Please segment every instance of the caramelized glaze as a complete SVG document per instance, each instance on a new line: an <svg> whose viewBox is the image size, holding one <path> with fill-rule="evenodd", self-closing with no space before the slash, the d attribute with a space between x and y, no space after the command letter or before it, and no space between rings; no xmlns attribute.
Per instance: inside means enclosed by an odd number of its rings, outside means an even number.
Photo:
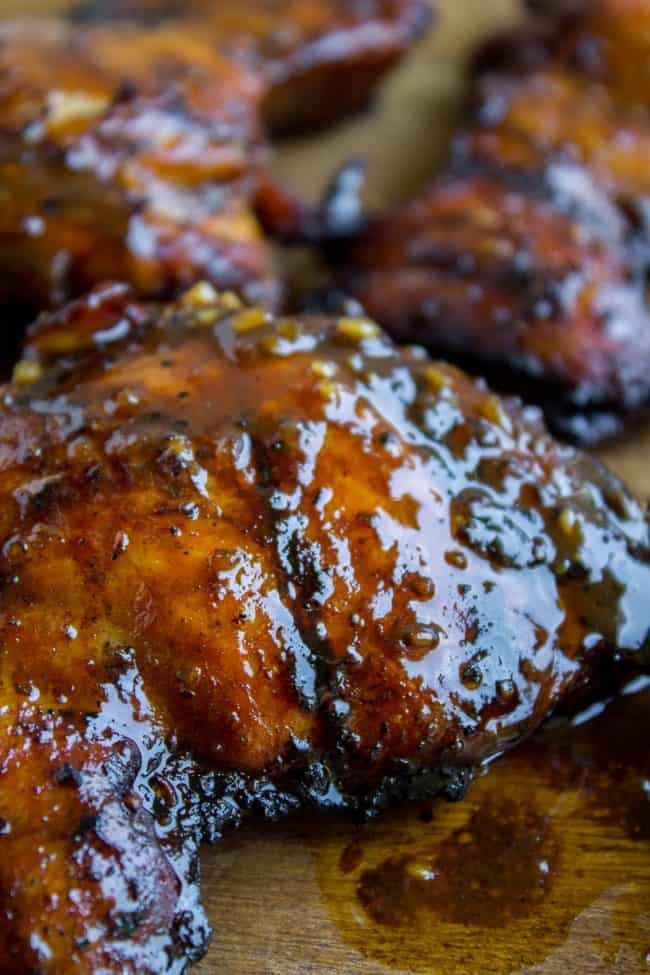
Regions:
<svg viewBox="0 0 650 975"><path fill-rule="evenodd" d="M200 284L175 306L138 305L124 286L108 286L33 327L13 383L3 388L0 427L2 602L0 793L0 967L5 971L66 972L180 972L204 947L207 928L197 902L196 845L256 811L272 819L302 806L377 811L397 797L462 796L471 766L505 750L621 661L647 666L650 637L645 601L650 575L647 519L622 485L597 462L551 441L534 411L524 411L417 349L397 350L372 321L363 318L280 320Z"/></svg>

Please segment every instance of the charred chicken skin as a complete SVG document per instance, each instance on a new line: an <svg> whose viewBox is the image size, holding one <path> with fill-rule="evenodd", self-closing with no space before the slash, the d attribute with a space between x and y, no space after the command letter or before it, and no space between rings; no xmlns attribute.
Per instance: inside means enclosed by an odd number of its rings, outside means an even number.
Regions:
<svg viewBox="0 0 650 975"><path fill-rule="evenodd" d="M196 851L200 838L213 838L252 811L275 817L304 806L378 810L393 796L462 795L470 767L514 744L591 681L603 666L650 664L650 544L647 518L617 480L596 461L551 441L536 411L496 397L481 383L411 347L400 350L368 319L278 319L200 284L173 306L140 305L125 286L108 286L37 324L0 402L1 633L0 676L0 970L4 973L180 973L205 947L208 931L198 900Z"/></svg>
<svg viewBox="0 0 650 975"><path fill-rule="evenodd" d="M422 343L486 374L496 383L542 404L555 428L574 439L592 441L618 432L625 417L637 413L650 396L650 324L646 295L649 238L645 202L649 192L650 112L647 77L650 54L650 4L645 0L598 0L589 4L537 4L554 9L558 20L535 22L523 30L489 43L477 60L470 123L455 136L447 169L420 199L390 217L375 222L347 258L341 281L394 335Z"/></svg>
<svg viewBox="0 0 650 975"><path fill-rule="evenodd" d="M93 0L62 0L56 7L75 24L94 25L121 20L150 27L162 23L198 31L221 50L243 59L261 75L265 86L264 109L265 121L275 131L301 128L330 121L363 105L379 78L398 61L431 21L432 5L428 0L244 0ZM28 0L26 7L39 12L43 4ZM15 13L25 14L25 3L21 2Z"/></svg>

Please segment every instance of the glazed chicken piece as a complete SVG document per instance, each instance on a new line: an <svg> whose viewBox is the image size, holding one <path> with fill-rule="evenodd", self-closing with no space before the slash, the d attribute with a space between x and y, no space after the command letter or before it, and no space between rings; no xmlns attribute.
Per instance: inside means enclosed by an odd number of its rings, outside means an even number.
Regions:
<svg viewBox="0 0 650 975"><path fill-rule="evenodd" d="M645 201L649 194L650 106L641 78L650 61L650 3L637 0L599 0L560 24L533 26L490 43L477 59L470 124L455 136L447 169L421 198L402 210L370 225L361 241L344 255L340 283L396 336L417 341L487 375L494 383L543 405L554 427L569 438L591 442L618 433L626 417L637 414L650 395L650 324L646 294L649 237ZM635 44L618 48L628 33L635 33ZM632 92L633 63L640 85Z"/></svg>
<svg viewBox="0 0 650 975"><path fill-rule="evenodd" d="M255 73L223 57L195 37L172 30L98 29L86 32L47 22L4 25L0 53L0 189L4 198L0 220L0 296L4 304L22 308L16 318L23 322L44 307L57 305L101 281L118 277L129 282L146 297L174 294L201 278L273 306L280 289L272 269L271 254L254 211L264 151L258 119L262 85Z"/></svg>
<svg viewBox="0 0 650 975"><path fill-rule="evenodd" d="M231 38L229 50L242 52L262 73L268 87L264 105L265 118L272 131L281 132L327 123L362 107L367 101L380 78L393 67L430 25L435 4L430 0L280 0L259 0L243 5L237 0L229 0L216 4L211 0L194 0L198 19L203 16L216 37Z"/></svg>
<svg viewBox="0 0 650 975"><path fill-rule="evenodd" d="M15 23L4 28L2 109L6 189L10 202L6 238L22 236L33 274L50 272L49 296L54 303L118 272L146 297L179 290L201 277L268 305L276 304L279 288L255 210L269 180L263 165L267 154L259 117L264 86L258 75L202 43L197 34L165 28L143 31L127 27L117 29L69 30L58 24L41 22L37 28ZM49 225L62 239L48 239Z"/></svg>
<svg viewBox="0 0 650 975"><path fill-rule="evenodd" d="M171 306L139 305L125 286L107 286L33 327L22 359L0 399L1 630L0 700L0 971L12 973L180 973L205 947L208 930L198 902L196 851L201 836L212 839L253 811L274 818L304 806L374 812L398 797L462 796L471 767L511 746L612 668L650 665L650 542L647 518L617 479L594 460L550 440L536 411L497 398L481 383L413 348L399 349L368 319L277 319L205 284Z"/></svg>
<svg viewBox="0 0 650 975"><path fill-rule="evenodd" d="M0 192L4 201L0 218L0 297L5 307L4 361L14 349L6 334L12 326L18 331L43 308L55 307L105 280L128 280L144 298L172 297L201 278L274 308L281 290L265 234L294 239L327 234L326 217L274 184L265 167L268 148L264 138L263 117L275 124L283 112L297 124L313 117L315 102L337 112L364 98L372 82L424 22L422 0L392 0L364 9L334 1L319 3L207 4L198 1L187 9L161 7L155 24L147 19L148 4L102 5L112 24L79 25L82 10L72 11L71 22L25 19L0 25Z"/></svg>
<svg viewBox="0 0 650 975"><path fill-rule="evenodd" d="M151 26L162 22L200 31L222 50L242 58L262 75L266 88L264 103L265 120L275 132L327 123L364 105L378 80L393 66L430 24L433 9L430 0L243 0L108 0L61 0L54 5L75 24L98 24L120 20ZM14 13L41 12L43 5L39 0L22 0Z"/></svg>
<svg viewBox="0 0 650 975"><path fill-rule="evenodd" d="M454 359L473 371L487 373L493 382L543 406L549 421L567 437L590 442L619 432L621 424L620 408L630 413L644 405L649 392L650 330L642 277L628 246L626 221L609 199L572 166L557 166L533 185L499 173L482 172L438 181L426 194L395 216L374 227L354 251L355 266L342 274L343 285L399 340L417 341ZM573 214L578 206L582 208L582 223Z"/></svg>

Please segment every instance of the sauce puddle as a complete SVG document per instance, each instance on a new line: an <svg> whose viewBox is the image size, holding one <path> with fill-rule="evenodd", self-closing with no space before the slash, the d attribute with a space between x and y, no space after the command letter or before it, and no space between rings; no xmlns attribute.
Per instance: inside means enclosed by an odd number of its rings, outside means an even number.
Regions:
<svg viewBox="0 0 650 975"><path fill-rule="evenodd" d="M570 724L556 721L535 738L494 764L474 784L465 800L455 805L436 802L408 810L397 810L378 821L361 827L338 854L328 843L320 855L319 882L330 915L346 943L379 966L366 969L446 975L472 973L615 973L626 975L650 972L650 690L646 687Z"/></svg>

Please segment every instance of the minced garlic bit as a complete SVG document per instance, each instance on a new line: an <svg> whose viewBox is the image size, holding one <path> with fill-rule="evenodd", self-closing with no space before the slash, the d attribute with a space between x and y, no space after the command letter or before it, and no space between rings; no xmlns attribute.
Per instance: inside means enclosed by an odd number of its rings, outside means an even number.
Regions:
<svg viewBox="0 0 650 975"><path fill-rule="evenodd" d="M342 337L352 342L359 343L367 339L375 338L381 335L381 330L379 326L370 320L365 318L344 317L338 320L337 329L337 334Z"/></svg>
<svg viewBox="0 0 650 975"><path fill-rule="evenodd" d="M332 400L337 398L341 387L339 383L331 381L327 379L323 379L317 384L316 389L319 394L326 400Z"/></svg>
<svg viewBox="0 0 650 975"><path fill-rule="evenodd" d="M482 400L479 406L479 412L488 421L500 427L508 433L512 433L513 427L511 419L504 409L502 404L498 397L494 395L489 395Z"/></svg>
<svg viewBox="0 0 650 975"><path fill-rule="evenodd" d="M450 380L448 376L438 368L432 365L426 368L423 372L424 377L428 385L434 390L439 390L449 386L450 384Z"/></svg>
<svg viewBox="0 0 650 975"><path fill-rule="evenodd" d="M109 100L106 96L94 95L80 91L66 91L58 89L54 89L47 94L47 121L48 127L59 127L97 117L105 111L109 104Z"/></svg>
<svg viewBox="0 0 650 975"><path fill-rule="evenodd" d="M568 508L563 508L560 513L558 519L558 523L559 527L564 534L568 536L573 535L578 525L578 518L574 511Z"/></svg>
<svg viewBox="0 0 650 975"><path fill-rule="evenodd" d="M38 381L42 375L42 368L40 363L36 360L22 359L15 364L13 371L13 380L15 383L26 384Z"/></svg>
<svg viewBox="0 0 650 975"><path fill-rule="evenodd" d="M296 341L300 336L302 332L302 327L300 323L292 319L283 319L278 325L278 333L284 338L291 341Z"/></svg>
<svg viewBox="0 0 650 975"><path fill-rule="evenodd" d="M200 281L183 294L182 303L197 306L204 306L213 305L217 303L222 304L225 295L220 295L210 283L205 281ZM238 300L234 294L233 296L238 302L236 307L240 307Z"/></svg>
<svg viewBox="0 0 650 975"><path fill-rule="evenodd" d="M314 360L311 367L314 374L324 379L333 377L337 371L337 366L335 362L328 360Z"/></svg>
<svg viewBox="0 0 650 975"><path fill-rule="evenodd" d="M215 323L220 316L220 310L213 308L205 308L196 311L195 318L196 322L201 326L210 326Z"/></svg>
<svg viewBox="0 0 650 975"><path fill-rule="evenodd" d="M243 307L243 302L235 292L231 291L226 291L224 292L220 292L218 296L218 302L220 307L227 310L236 311Z"/></svg>
<svg viewBox="0 0 650 975"><path fill-rule="evenodd" d="M431 861L417 859L406 863L406 873L416 881L430 881L436 879L436 873Z"/></svg>
<svg viewBox="0 0 650 975"><path fill-rule="evenodd" d="M259 328L268 323L269 319L269 314L263 308L255 307L243 311L236 315L232 321L233 329L238 333L245 333Z"/></svg>

